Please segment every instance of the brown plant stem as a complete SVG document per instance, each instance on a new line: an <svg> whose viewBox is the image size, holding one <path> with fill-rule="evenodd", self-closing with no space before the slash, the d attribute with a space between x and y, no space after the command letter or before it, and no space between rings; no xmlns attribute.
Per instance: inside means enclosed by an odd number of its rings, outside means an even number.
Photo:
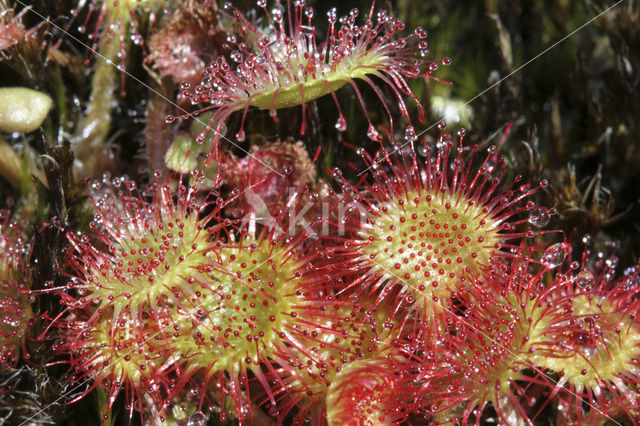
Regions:
<svg viewBox="0 0 640 426"><path fill-rule="evenodd" d="M146 110L146 123L144 131L146 159L147 161L148 173L153 174L156 170L164 173L167 169L165 163L165 154L171 141L171 133L169 128L165 122L165 118L170 112L171 106L167 101L165 96L159 93L152 93L150 95ZM165 91L165 87L163 86L158 90Z"/></svg>

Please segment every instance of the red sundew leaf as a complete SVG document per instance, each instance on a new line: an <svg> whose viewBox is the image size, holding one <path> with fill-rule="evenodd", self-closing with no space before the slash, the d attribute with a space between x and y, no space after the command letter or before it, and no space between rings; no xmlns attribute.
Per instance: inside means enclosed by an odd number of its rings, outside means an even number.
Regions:
<svg viewBox="0 0 640 426"><path fill-rule="evenodd" d="M53 321L52 331L62 338L55 351L67 355L76 381L92 383L79 399L99 386L107 395L106 416L120 390L126 390L129 411L138 410L141 416L160 419L186 389L200 389L203 382L220 391L223 401L227 396L234 401L233 408L224 408L225 417L231 410L241 419L251 415L252 388L258 385L264 390L274 410L280 411L280 399L288 390L271 390L272 383L284 383L279 370L300 338L303 327L320 327L318 320L332 303L323 296L327 294L326 272L320 259L317 240L311 243L304 232L289 236L267 226L257 233L250 226L236 227L234 221L222 218L221 211L243 193L238 189L230 199L212 198L202 201L197 188L179 185L174 190L170 182L154 183L146 190L138 190L135 182L122 178L93 183L90 193L96 212L91 227L98 238L69 233L68 237L74 250L66 259L74 271L67 289L57 289L67 310ZM218 404L215 395L202 388L201 404ZM296 357L306 361L316 357L303 350Z"/></svg>
<svg viewBox="0 0 640 426"><path fill-rule="evenodd" d="M10 213L6 211L0 211L0 368L16 366L20 357L20 350L24 348L28 327L32 316L32 312L28 297L29 283L29 269L26 262L29 246L22 236L22 230L17 223L10 221ZM28 358L29 354L25 352L24 356Z"/></svg>
<svg viewBox="0 0 640 426"><path fill-rule="evenodd" d="M544 182L536 186L521 183L518 176L508 185L502 185L506 168L495 147L490 147L486 155L480 158L480 166L474 169L474 159L479 155L477 146L465 147L461 138L457 149L449 135L443 133L436 147L426 146L414 148L414 141L404 146L395 145L393 152L381 148L373 158L362 149L370 180L354 186L345 179L339 169L329 171L342 189L342 195L336 197L337 215L333 219L340 235L330 237L336 274L355 277L337 290L342 294L374 293L384 296L398 287L406 303L414 306L417 314L426 321L447 306L452 297L473 286L473 279L484 271L505 262L528 259L539 249L534 241L522 250L519 243L553 231L536 230L527 216L535 207L531 197ZM543 226L537 221L534 226Z"/></svg>
<svg viewBox="0 0 640 426"><path fill-rule="evenodd" d="M417 78L435 79L432 74L438 66L436 62L424 59L427 54L426 31L420 28L403 37L404 24L381 10L374 16L373 6L362 25L356 25L357 9L352 10L349 15L338 19L335 8L328 13L329 27L325 41L318 41L316 28L312 26L313 11L312 7L304 7L303 2L287 2L286 10L278 6L269 14L265 3L259 2L267 17L269 29L258 28L230 3L224 5L245 35L241 42L236 35L228 35L227 44L232 51L228 57L220 56L205 69L201 82L195 87L188 82L182 84L182 94L195 105L204 104L197 112L179 116L184 118L207 111L214 111L208 126L196 139L202 144L207 133L213 131L214 147L220 139L222 128L232 113L243 111L242 122L236 138L240 143L245 139L244 122L248 108L253 107L268 111L277 122L277 110L299 105L304 109L306 103L330 94L338 107L337 130L345 131L347 125L334 92L347 84L353 87L369 123L372 127L360 91L353 81L362 79L375 93L388 113L393 136L393 120L379 87L372 77L390 88L404 118L410 120L403 98L407 96L416 101L422 118L422 108L405 80ZM299 133L304 134L306 125L304 119ZM376 141L378 134L370 131L370 137ZM168 116L168 122L175 120L176 116Z"/></svg>
<svg viewBox="0 0 640 426"><path fill-rule="evenodd" d="M453 331L433 339L424 340L422 377L424 389L423 407L443 420L460 417L465 425L473 419L478 421L490 403L502 422L513 423L517 421L533 422L547 405L552 404L563 419L581 424L601 423L608 418L634 420L637 416L637 357L640 350L640 330L635 320L638 309L637 290L624 289L613 280L608 267L590 271L592 277L600 277L583 287L586 268L578 273L556 271L553 266L533 267L531 261L524 260L503 268L494 268L490 274L481 275L465 295L463 314L445 312L440 315L449 317Z"/></svg>

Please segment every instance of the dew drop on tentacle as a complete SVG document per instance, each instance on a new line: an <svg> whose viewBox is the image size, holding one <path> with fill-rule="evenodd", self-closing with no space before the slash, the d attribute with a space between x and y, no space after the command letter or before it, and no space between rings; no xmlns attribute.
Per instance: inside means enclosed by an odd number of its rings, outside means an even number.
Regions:
<svg viewBox="0 0 640 426"><path fill-rule="evenodd" d="M535 209L531 212L528 220L530 224L540 228L546 226L550 221L550 217L549 210L544 207L540 207Z"/></svg>
<svg viewBox="0 0 640 426"><path fill-rule="evenodd" d="M305 11L305 15L310 19L313 17L314 11L312 7L307 7Z"/></svg>
<svg viewBox="0 0 640 426"><path fill-rule="evenodd" d="M191 415L188 420L187 425L188 426L203 426L207 424L207 418L205 414L200 411L197 411Z"/></svg>
<svg viewBox="0 0 640 426"><path fill-rule="evenodd" d="M347 130L347 124L345 118L341 115L338 119L335 125L335 127L338 131L343 132Z"/></svg>
<svg viewBox="0 0 640 426"><path fill-rule="evenodd" d="M380 139L380 135L379 133L371 123L368 128L367 135L372 141L379 141Z"/></svg>
<svg viewBox="0 0 640 426"><path fill-rule="evenodd" d="M561 265L566 260L568 253L568 244L563 242L561 243L557 243L547 248L544 253L541 260L544 265L550 268L555 268Z"/></svg>
<svg viewBox="0 0 640 426"><path fill-rule="evenodd" d="M417 37L422 38L426 38L428 34L428 32L421 27L419 27L414 30L414 33Z"/></svg>
<svg viewBox="0 0 640 426"><path fill-rule="evenodd" d="M327 15L329 23L334 24L337 20L337 12L336 8L331 8L327 13Z"/></svg>
<svg viewBox="0 0 640 426"><path fill-rule="evenodd" d="M270 416L275 416L279 414L279 410L275 407L271 406L273 407L269 408L268 412Z"/></svg>
<svg viewBox="0 0 640 426"><path fill-rule="evenodd" d="M414 127L412 126L408 126L405 132L404 137L409 143L415 142L417 139L416 133Z"/></svg>
<svg viewBox="0 0 640 426"><path fill-rule="evenodd" d="M587 270L585 270L576 275L574 280L575 284L579 287L584 289L589 287L593 287L595 283L595 279L594 274Z"/></svg>

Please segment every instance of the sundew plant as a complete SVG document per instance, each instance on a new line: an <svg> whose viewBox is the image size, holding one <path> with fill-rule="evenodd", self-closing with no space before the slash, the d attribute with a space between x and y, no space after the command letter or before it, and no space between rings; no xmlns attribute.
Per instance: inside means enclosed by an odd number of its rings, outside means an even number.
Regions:
<svg viewBox="0 0 640 426"><path fill-rule="evenodd" d="M507 2L438 1L186 0L0 0L0 424L105 425L640 425L640 125L640 6L633 0L590 2L513 1Z"/></svg>

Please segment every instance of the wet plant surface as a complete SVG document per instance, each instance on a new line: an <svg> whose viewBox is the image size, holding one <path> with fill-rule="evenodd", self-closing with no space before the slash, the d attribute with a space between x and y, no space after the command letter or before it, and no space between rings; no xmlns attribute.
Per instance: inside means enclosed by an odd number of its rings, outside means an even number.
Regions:
<svg viewBox="0 0 640 426"><path fill-rule="evenodd" d="M369 1L237 0L231 3L210 0L0 1L0 424L179 424L329 424L634 425L640 417L640 186L640 4L636 1Z"/></svg>

